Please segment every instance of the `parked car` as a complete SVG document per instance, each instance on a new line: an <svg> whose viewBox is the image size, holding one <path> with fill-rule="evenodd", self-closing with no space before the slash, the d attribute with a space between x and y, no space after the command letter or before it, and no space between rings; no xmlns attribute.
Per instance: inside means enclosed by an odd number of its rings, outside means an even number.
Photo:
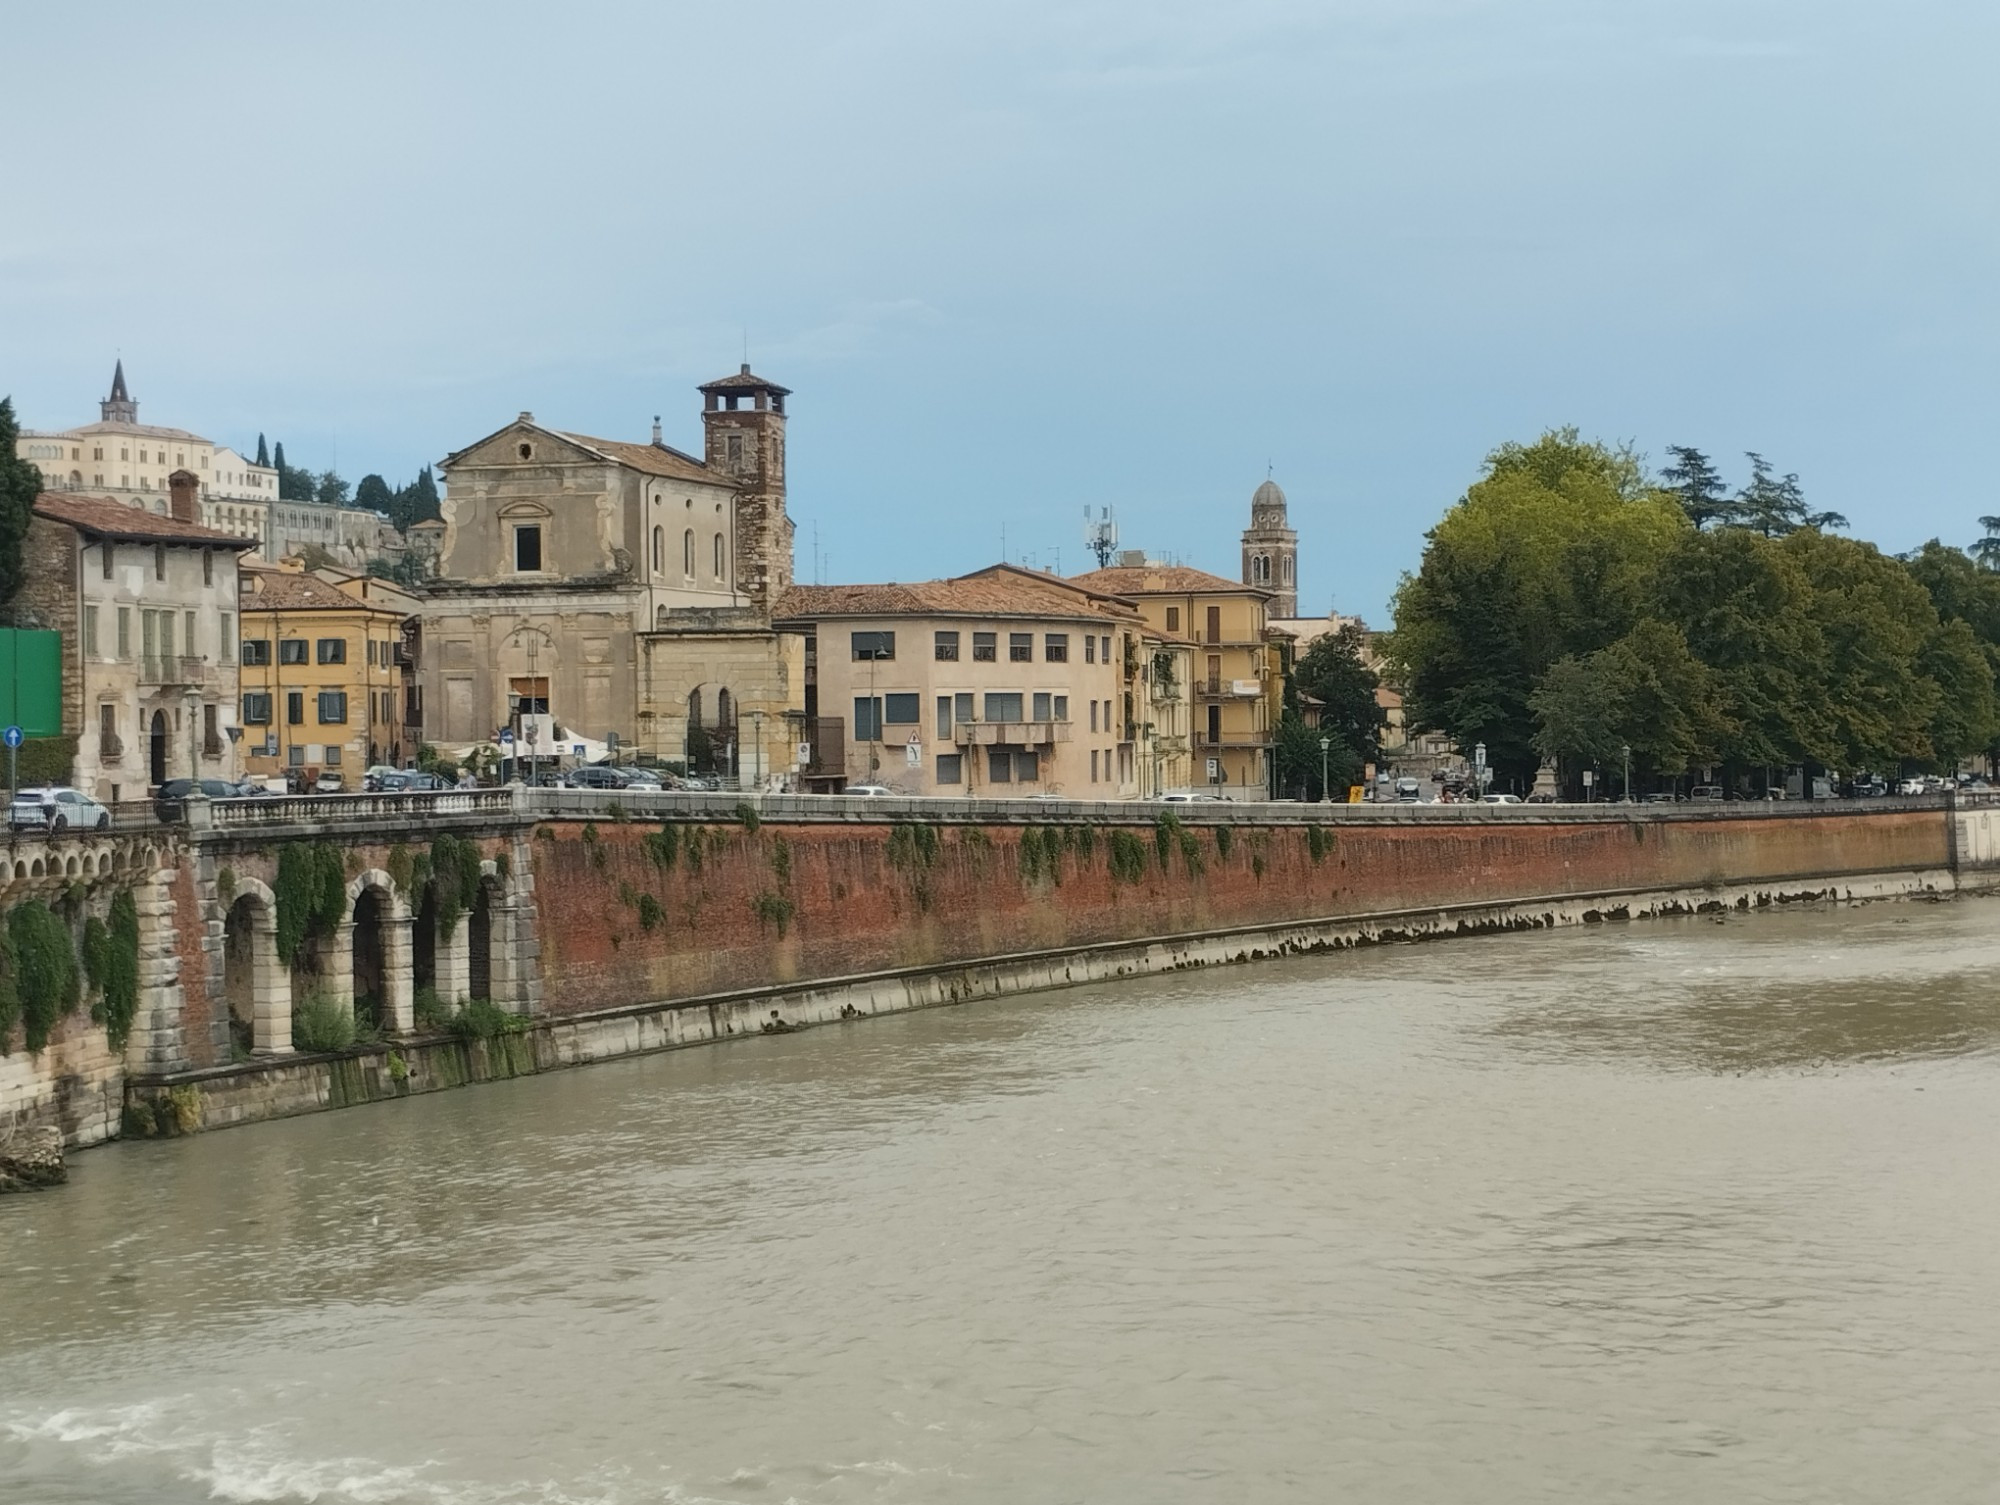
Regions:
<svg viewBox="0 0 2000 1505"><path fill-rule="evenodd" d="M1688 799L1695 802L1719 802L1725 800L1725 791L1721 786L1706 785L1693 787L1689 792Z"/></svg>
<svg viewBox="0 0 2000 1505"><path fill-rule="evenodd" d="M1173 804L1188 803L1194 802L1196 798L1192 793L1168 793L1159 796L1160 802Z"/></svg>
<svg viewBox="0 0 2000 1505"><path fill-rule="evenodd" d="M166 781L156 790L154 800L156 817L164 823L185 820L185 802L198 783L194 779L180 778ZM223 800L250 797L244 785L220 779L205 778L198 781L201 794L211 800Z"/></svg>
<svg viewBox="0 0 2000 1505"><path fill-rule="evenodd" d="M324 770L315 779L312 792L322 794L337 794L345 792L344 774L334 770Z"/></svg>
<svg viewBox="0 0 2000 1505"><path fill-rule="evenodd" d="M9 822L12 829L107 830L111 824L111 813L101 803L66 786L57 786L55 790L55 815L52 823L47 818L39 788L18 791L11 804Z"/></svg>
<svg viewBox="0 0 2000 1505"><path fill-rule="evenodd" d="M644 792L661 790L667 787L666 782L658 772L649 768L629 767L620 770L625 778L625 787L632 790Z"/></svg>
<svg viewBox="0 0 2000 1505"><path fill-rule="evenodd" d="M847 795L873 797L893 796L896 792L878 784L861 784L848 786L841 792Z"/></svg>
<svg viewBox="0 0 2000 1505"><path fill-rule="evenodd" d="M607 765L587 765L570 770L565 779L566 786L573 788L608 790L621 789L627 787L628 779L623 770Z"/></svg>
<svg viewBox="0 0 2000 1505"><path fill-rule="evenodd" d="M1901 780L1897 787L1897 794L1904 796L1913 796L1920 795L1926 792L1924 780L1920 777L1912 777Z"/></svg>
<svg viewBox="0 0 2000 1505"><path fill-rule="evenodd" d="M392 787L387 781L399 777L407 771L388 765L372 765L364 772L362 786L363 792L382 792L386 789Z"/></svg>
<svg viewBox="0 0 2000 1505"><path fill-rule="evenodd" d="M1524 802L1519 796L1506 793L1490 793L1481 797L1480 803L1488 805L1519 805Z"/></svg>

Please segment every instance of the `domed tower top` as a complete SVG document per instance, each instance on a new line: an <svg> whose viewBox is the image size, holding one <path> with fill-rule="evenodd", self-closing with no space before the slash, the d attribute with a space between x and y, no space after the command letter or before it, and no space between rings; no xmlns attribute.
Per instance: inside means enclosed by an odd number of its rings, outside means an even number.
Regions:
<svg viewBox="0 0 2000 1505"><path fill-rule="evenodd" d="M1267 614L1274 619L1296 618L1297 595L1296 574L1297 534L1288 524L1286 495L1273 479L1268 478L1252 493L1250 526L1242 535L1243 582L1273 594Z"/></svg>

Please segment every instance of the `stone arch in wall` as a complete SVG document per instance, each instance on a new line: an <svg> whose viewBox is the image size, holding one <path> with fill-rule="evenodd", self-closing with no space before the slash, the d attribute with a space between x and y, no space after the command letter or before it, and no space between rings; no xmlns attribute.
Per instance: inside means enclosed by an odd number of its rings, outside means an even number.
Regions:
<svg viewBox="0 0 2000 1505"><path fill-rule="evenodd" d="M246 1042L253 1053L262 1056L280 1055L292 1052L292 990L290 970L278 959L275 898L268 886L253 878L239 878L224 921L223 980L233 1038Z"/></svg>
<svg viewBox="0 0 2000 1505"><path fill-rule="evenodd" d="M376 1023L387 1033L406 1033L413 1025L411 917L406 900L385 870L367 869L347 885L347 916L334 940L332 985L336 999L359 1016L367 1010L363 1000L372 1003Z"/></svg>

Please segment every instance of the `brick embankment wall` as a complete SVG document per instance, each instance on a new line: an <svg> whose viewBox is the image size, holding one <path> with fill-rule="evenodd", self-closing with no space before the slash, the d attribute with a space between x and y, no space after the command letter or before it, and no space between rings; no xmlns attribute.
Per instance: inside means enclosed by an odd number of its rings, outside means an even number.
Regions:
<svg viewBox="0 0 2000 1505"><path fill-rule="evenodd" d="M1322 827L1193 825L1163 834L1154 824L936 825L680 823L668 840L659 824L551 822L539 828L532 844L545 1012L559 1015L903 968L951 966L987 957L1320 919L1560 896L1705 889L1724 885L1947 869L1952 861L1946 823L1935 810L1887 810L1806 818L1635 814L1628 819L1345 822Z"/></svg>

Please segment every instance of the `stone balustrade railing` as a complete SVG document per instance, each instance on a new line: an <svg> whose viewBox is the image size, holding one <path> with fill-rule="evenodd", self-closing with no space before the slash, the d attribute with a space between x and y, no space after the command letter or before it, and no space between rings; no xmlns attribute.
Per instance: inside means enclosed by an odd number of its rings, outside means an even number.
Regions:
<svg viewBox="0 0 2000 1505"><path fill-rule="evenodd" d="M230 832L323 825L349 826L456 818L512 819L517 813L517 790L509 787L427 792L324 794L263 798L187 801L187 823L192 830L211 829Z"/></svg>

